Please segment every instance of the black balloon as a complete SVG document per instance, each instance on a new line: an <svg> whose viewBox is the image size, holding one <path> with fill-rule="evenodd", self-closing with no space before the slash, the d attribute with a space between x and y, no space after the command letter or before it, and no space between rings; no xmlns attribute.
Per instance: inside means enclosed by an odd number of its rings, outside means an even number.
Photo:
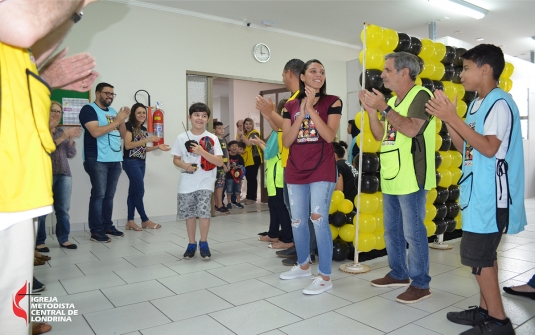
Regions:
<svg viewBox="0 0 535 335"><path fill-rule="evenodd" d="M442 124L439 133L441 136L442 138L442 135L449 135L449 133L447 129L447 127L444 121L442 121L441 124Z"/></svg>
<svg viewBox="0 0 535 335"><path fill-rule="evenodd" d="M435 234L437 235L441 235L445 233L447 228L447 223L445 220L441 219L434 219L436 220L432 220L435 222L436 228Z"/></svg>
<svg viewBox="0 0 535 335"><path fill-rule="evenodd" d="M456 55L456 50L455 48L450 46L446 46L446 52L441 62L446 65L446 64L449 65L453 63Z"/></svg>
<svg viewBox="0 0 535 335"><path fill-rule="evenodd" d="M333 241L333 253L332 260L337 261L342 261L346 260L348 255L349 249L348 243L339 238L338 238Z"/></svg>
<svg viewBox="0 0 535 335"><path fill-rule="evenodd" d="M445 221L447 226L446 231L447 232L452 232L456 229L457 221L453 219L449 219Z"/></svg>
<svg viewBox="0 0 535 335"><path fill-rule="evenodd" d="M364 174L362 175L361 188L361 192L369 194L373 194L377 192L379 187L379 180L375 175L371 174Z"/></svg>
<svg viewBox="0 0 535 335"><path fill-rule="evenodd" d="M345 214L339 211L336 211L336 212L330 215L329 221L333 226L337 227L341 227L346 224L346 222L347 218L346 218Z"/></svg>
<svg viewBox="0 0 535 335"><path fill-rule="evenodd" d="M435 169L438 169L439 168L441 164L443 159L439 152L435 152Z"/></svg>
<svg viewBox="0 0 535 335"><path fill-rule="evenodd" d="M446 217L450 219L453 219L459 214L460 210L460 205L456 202L448 202L446 203L447 211Z"/></svg>
<svg viewBox="0 0 535 335"><path fill-rule="evenodd" d="M477 97L477 92L473 91L466 91L464 97L463 96L463 101L464 101L468 104L472 101Z"/></svg>
<svg viewBox="0 0 535 335"><path fill-rule="evenodd" d="M353 223L353 219L356 214L356 211L353 211L347 214L346 215L346 223L351 224Z"/></svg>
<svg viewBox="0 0 535 335"><path fill-rule="evenodd" d="M366 87L364 87L368 90L371 90L371 88L380 89L383 87L383 80L381 77L382 72L381 70L373 69L370 69L366 70ZM362 72L359 78L359 82L362 87Z"/></svg>
<svg viewBox="0 0 535 335"><path fill-rule="evenodd" d="M409 35L404 33L398 33L399 41L397 46L394 51L394 52L405 51L409 51L411 44L411 39Z"/></svg>
<svg viewBox="0 0 535 335"><path fill-rule="evenodd" d="M372 172L376 172L379 168L379 158L377 154L375 153L363 153L362 166L362 171L366 173ZM356 164L358 169L358 167L360 156L357 156Z"/></svg>
<svg viewBox="0 0 535 335"><path fill-rule="evenodd" d="M442 203L446 202L449 196L449 190L446 188L442 188L444 187L437 186L436 189L437 193L437 197L436 198L435 203Z"/></svg>
<svg viewBox="0 0 535 335"><path fill-rule="evenodd" d="M423 78L421 79L422 83L422 86L426 88L432 92L435 90L434 84L432 80L431 79Z"/></svg>
<svg viewBox="0 0 535 335"><path fill-rule="evenodd" d="M447 201L450 202L454 202L459 199L460 193L460 189L458 185L452 185L448 188L449 192L449 195Z"/></svg>
<svg viewBox="0 0 535 335"><path fill-rule="evenodd" d="M461 68L463 67L454 67L454 73L451 79L452 82L455 83L460 84L461 82L460 75L463 69Z"/></svg>
<svg viewBox="0 0 535 335"><path fill-rule="evenodd" d="M422 43L420 39L416 37L410 36L411 44L408 51L409 52L415 55L417 55L421 52L422 48Z"/></svg>
<svg viewBox="0 0 535 335"><path fill-rule="evenodd" d="M463 65L463 61L462 56L467 50L463 48L457 48L455 51L455 55L453 63L455 67L462 67Z"/></svg>
<svg viewBox="0 0 535 335"><path fill-rule="evenodd" d="M441 81L437 80L433 80L433 83L435 90L440 90L444 91L444 85Z"/></svg>
<svg viewBox="0 0 535 335"><path fill-rule="evenodd" d="M443 77L442 77L441 81L451 81L453 77L455 72L455 67L454 69L453 65L445 65L445 72Z"/></svg>
<svg viewBox="0 0 535 335"><path fill-rule="evenodd" d="M448 134L439 133L439 134L442 138L442 144L440 148L439 147L439 151L446 151L450 150L451 144L452 143L451 138Z"/></svg>
<svg viewBox="0 0 535 335"><path fill-rule="evenodd" d="M392 98L393 96L391 90L390 92L386 92L382 91L382 92L384 95L385 101L388 102L388 100Z"/></svg>
<svg viewBox="0 0 535 335"><path fill-rule="evenodd" d="M436 182L437 186L439 184L441 179L441 175L439 171L437 169L436 174Z"/></svg>
<svg viewBox="0 0 535 335"><path fill-rule="evenodd" d="M418 56L419 65L420 69L419 74L423 71L425 61L424 63L424 60L420 57Z"/></svg>
<svg viewBox="0 0 535 335"><path fill-rule="evenodd" d="M442 203L437 203L433 204L435 205L437 212L435 219L442 219L446 217L447 213L447 208L446 204Z"/></svg>

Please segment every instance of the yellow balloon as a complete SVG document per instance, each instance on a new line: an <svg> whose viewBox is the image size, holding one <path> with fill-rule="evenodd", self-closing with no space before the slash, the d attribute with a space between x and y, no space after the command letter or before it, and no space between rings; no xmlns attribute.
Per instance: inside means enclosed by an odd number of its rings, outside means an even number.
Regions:
<svg viewBox="0 0 535 335"><path fill-rule="evenodd" d="M453 101L455 97L456 93L456 90L454 84L450 81L442 81L442 82L444 86L444 92L447 97L448 97L450 101Z"/></svg>
<svg viewBox="0 0 535 335"><path fill-rule="evenodd" d="M345 197L342 191L338 190L334 190L331 198L337 206L343 199L344 201Z"/></svg>
<svg viewBox="0 0 535 335"><path fill-rule="evenodd" d="M383 53L380 49L372 48L367 48L366 51L366 69L377 69L382 71L384 68L384 62L385 62ZM364 61L363 56L364 58L364 50L361 50L359 57L360 62L362 65Z"/></svg>
<svg viewBox="0 0 535 335"><path fill-rule="evenodd" d="M426 204L433 204L437 197L437 192L436 188L434 188L428 191L426 200Z"/></svg>
<svg viewBox="0 0 535 335"><path fill-rule="evenodd" d="M424 60L424 65L422 70L419 75L419 77L424 78L428 78L430 79L434 72L436 68L435 62L431 60Z"/></svg>
<svg viewBox="0 0 535 335"><path fill-rule="evenodd" d="M445 45L439 42L436 42L434 43L435 47L433 58L435 60L438 62L440 62L444 57L446 52L446 48Z"/></svg>
<svg viewBox="0 0 535 335"><path fill-rule="evenodd" d="M331 224L329 226L331 231L332 239L333 240L334 240L338 237L339 233L339 229Z"/></svg>
<svg viewBox="0 0 535 335"><path fill-rule="evenodd" d="M443 78L445 71L445 65L440 62L434 62L435 66L435 69L430 78L430 79L435 80L440 80Z"/></svg>
<svg viewBox="0 0 535 335"><path fill-rule="evenodd" d="M375 232L384 232L384 213L382 212L377 212L373 215L375 216L376 224L376 228Z"/></svg>
<svg viewBox="0 0 535 335"><path fill-rule="evenodd" d="M415 82L416 85L421 86L422 86L422 81L420 77L418 77L420 76L416 77Z"/></svg>
<svg viewBox="0 0 535 335"><path fill-rule="evenodd" d="M350 201L352 200L344 199L338 203L337 208L339 211L345 214L346 214L350 213L353 209L354 207L352 202Z"/></svg>
<svg viewBox="0 0 535 335"><path fill-rule="evenodd" d="M456 110L457 115L462 118L463 117L464 117L467 111L467 105L465 101L461 100L458 97L457 101Z"/></svg>
<svg viewBox="0 0 535 335"><path fill-rule="evenodd" d="M362 43L364 43L364 31L366 31L366 47L369 48L376 48L380 46L383 39L383 28L380 27L375 25L369 25L365 28L361 32L360 38Z"/></svg>
<svg viewBox="0 0 535 335"><path fill-rule="evenodd" d="M435 151L439 151L439 150L442 145L442 137L437 133L435 136Z"/></svg>
<svg viewBox="0 0 535 335"><path fill-rule="evenodd" d="M462 229L462 216L459 212L458 216L455 217L456 222L457 220L456 229Z"/></svg>
<svg viewBox="0 0 535 335"><path fill-rule="evenodd" d="M374 215L360 213L359 216L359 225L358 230L359 228L359 233L373 233L376 229L376 220Z"/></svg>
<svg viewBox="0 0 535 335"><path fill-rule="evenodd" d="M451 184L453 185L457 185L462 175L462 171L458 167L454 167L450 166L448 169L450 172L452 177Z"/></svg>
<svg viewBox="0 0 535 335"><path fill-rule="evenodd" d="M463 85L461 84L453 83L455 90L457 98L457 103L463 99L465 94L465 89Z"/></svg>
<svg viewBox="0 0 535 335"><path fill-rule="evenodd" d="M450 153L446 151L439 151L439 153L442 158L442 162L440 166L440 169L448 168L451 164L452 158Z"/></svg>
<svg viewBox="0 0 535 335"><path fill-rule="evenodd" d="M355 236L356 229L354 225L350 224L346 224L340 228L339 231L339 237L343 240L347 242L351 242L354 240Z"/></svg>
<svg viewBox="0 0 535 335"><path fill-rule="evenodd" d="M385 249L386 247L385 241L384 238L384 232L376 232L374 234L376 242L374 249L379 250Z"/></svg>
<svg viewBox="0 0 535 335"><path fill-rule="evenodd" d="M378 205L377 212L383 212L383 193L381 192L376 192L375 194L377 197L378 201Z"/></svg>
<svg viewBox="0 0 535 335"><path fill-rule="evenodd" d="M424 221L425 220L430 221L434 219L436 217L437 211L436 207L432 204L427 204L426 202L426 213Z"/></svg>
<svg viewBox="0 0 535 335"><path fill-rule="evenodd" d="M363 135L363 148L361 148L362 152L374 153L378 152L381 146L381 142L376 140L373 136L371 132L366 132L362 133L362 132L358 135L357 136L356 141L356 145L360 148L360 139Z"/></svg>
<svg viewBox="0 0 535 335"><path fill-rule="evenodd" d="M460 167L462 163L462 154L456 150L449 150L450 154L452 157L452 161L450 165L450 167Z"/></svg>
<svg viewBox="0 0 535 335"><path fill-rule="evenodd" d="M508 92L511 90L512 86L512 80L508 78L500 77L499 83L499 87L505 91Z"/></svg>
<svg viewBox="0 0 535 335"><path fill-rule="evenodd" d="M443 169L441 165L441 168L438 169L438 171L441 175L440 182L439 180L438 186L445 187L443 188L448 188L452 183L452 177L451 173L448 169L444 168Z"/></svg>
<svg viewBox="0 0 535 335"><path fill-rule="evenodd" d="M376 239L374 234L359 234L358 237L358 250L364 252L368 252L375 248L376 243Z"/></svg>
<svg viewBox="0 0 535 335"><path fill-rule="evenodd" d="M361 195L360 206L359 211L362 213L369 214L373 214L377 211L379 203L379 201L376 195L374 194L370 194L362 193ZM356 197L355 198L355 204L356 204L358 196Z"/></svg>
<svg viewBox="0 0 535 335"><path fill-rule="evenodd" d="M435 45L433 41L429 39L421 39L422 47L422 48L418 56L425 60L430 59L432 59L434 54L435 49Z"/></svg>
<svg viewBox="0 0 535 335"><path fill-rule="evenodd" d="M436 133L438 134L440 132L442 125L442 120L436 117L434 117L434 119L436 123ZM438 149L435 150L438 151Z"/></svg>
<svg viewBox="0 0 535 335"><path fill-rule="evenodd" d="M382 39L380 47L382 51L387 52L392 52L397 46L399 42L399 37L396 31L387 28L383 28L383 39Z"/></svg>
<svg viewBox="0 0 535 335"><path fill-rule="evenodd" d="M362 115L364 115L364 131L368 131L369 132L371 131L370 127L369 116L367 112L363 111L359 111L356 115L355 118L355 122L356 126L359 130L363 131L363 126L362 128L361 121Z"/></svg>
<svg viewBox="0 0 535 335"><path fill-rule="evenodd" d="M424 221L424 224L427 231L427 237L433 236L435 234L436 228L436 224L432 221Z"/></svg>
<svg viewBox="0 0 535 335"><path fill-rule="evenodd" d="M504 69L502 72L501 77L508 78L512 75L514 71L514 67L512 63L506 62L505 65Z"/></svg>
<svg viewBox="0 0 535 335"><path fill-rule="evenodd" d="M334 213L337 211L337 203L333 200L331 200L329 210L329 214L333 214Z"/></svg>

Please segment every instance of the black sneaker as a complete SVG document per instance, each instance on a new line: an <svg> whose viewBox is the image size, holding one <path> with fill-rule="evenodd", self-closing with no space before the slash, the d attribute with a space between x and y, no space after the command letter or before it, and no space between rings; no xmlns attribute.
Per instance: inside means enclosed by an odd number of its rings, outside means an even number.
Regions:
<svg viewBox="0 0 535 335"><path fill-rule="evenodd" d="M459 334L461 335L482 335L486 334L497 335L515 335L515 332L511 323L507 317L502 324L498 324L495 320L487 319L477 324L477 325L470 329Z"/></svg>
<svg viewBox="0 0 535 335"><path fill-rule="evenodd" d="M464 325L474 326L484 321L488 318L488 312L483 312L479 306L469 306L469 309L459 312L447 312L447 319L452 322L459 324Z"/></svg>
<svg viewBox="0 0 535 335"><path fill-rule="evenodd" d="M197 247L197 244L195 243L189 243L186 251L183 256L185 260L186 259L191 259L195 255Z"/></svg>
<svg viewBox="0 0 535 335"><path fill-rule="evenodd" d="M229 214L230 213L229 211L226 207L222 206L223 207L216 207L218 206L214 207L217 209L214 209L218 212L225 214Z"/></svg>
<svg viewBox="0 0 535 335"><path fill-rule="evenodd" d="M226 207L228 210L232 209L232 207L231 203L228 203Z"/></svg>
<svg viewBox="0 0 535 335"><path fill-rule="evenodd" d="M276 251L276 255L280 257L287 258L297 258L297 253L295 247L295 246L289 248L288 249Z"/></svg>
<svg viewBox="0 0 535 335"><path fill-rule="evenodd" d="M241 203L235 203L235 206L241 209L245 208L244 207Z"/></svg>
<svg viewBox="0 0 535 335"><path fill-rule="evenodd" d="M209 247L207 241L203 242L204 241L199 241L199 246L200 254L203 259L210 259L211 255Z"/></svg>
<svg viewBox="0 0 535 335"><path fill-rule="evenodd" d="M32 292L33 293L35 293L40 292L45 290L46 286L42 283L38 281L35 277L33 277Z"/></svg>
<svg viewBox="0 0 535 335"><path fill-rule="evenodd" d="M111 228L105 231L106 236L107 235L110 235L118 237L120 237L124 236L124 232L118 230L114 227L112 226Z"/></svg>
<svg viewBox="0 0 535 335"><path fill-rule="evenodd" d="M108 236L104 235L99 235L101 234L93 233L95 234L91 234L90 240L92 241L99 242L107 243L111 242L111 240Z"/></svg>
<svg viewBox="0 0 535 335"><path fill-rule="evenodd" d="M294 266L298 265L297 260L293 258L286 258L282 260L282 264L286 266ZM314 264L316 261L315 255L311 255L310 261L309 262L310 264Z"/></svg>

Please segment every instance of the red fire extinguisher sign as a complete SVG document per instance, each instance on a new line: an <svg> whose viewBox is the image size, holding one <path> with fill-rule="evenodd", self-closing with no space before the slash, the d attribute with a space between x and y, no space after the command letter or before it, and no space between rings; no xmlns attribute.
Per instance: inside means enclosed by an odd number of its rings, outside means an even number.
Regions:
<svg viewBox="0 0 535 335"><path fill-rule="evenodd" d="M153 133L154 135L160 138L160 140L156 142L154 142L154 146L157 146L161 144L164 144L164 114L162 110L160 109L156 109L153 113L153 128L154 132Z"/></svg>

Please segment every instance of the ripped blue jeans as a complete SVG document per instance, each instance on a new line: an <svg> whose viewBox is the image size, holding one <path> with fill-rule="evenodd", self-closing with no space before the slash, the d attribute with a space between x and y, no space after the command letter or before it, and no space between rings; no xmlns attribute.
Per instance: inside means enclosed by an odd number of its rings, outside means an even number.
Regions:
<svg viewBox="0 0 535 335"><path fill-rule="evenodd" d="M330 203L335 184L336 183L323 181L306 184L288 184L288 192L291 210L292 229L298 258L298 265L306 265L310 259L310 233L308 222L309 218L312 220L316 236L319 259L319 263L318 272L322 275L327 276L331 275L332 254L333 250L332 237L328 219ZM311 217L314 213L320 216L316 219Z"/></svg>

